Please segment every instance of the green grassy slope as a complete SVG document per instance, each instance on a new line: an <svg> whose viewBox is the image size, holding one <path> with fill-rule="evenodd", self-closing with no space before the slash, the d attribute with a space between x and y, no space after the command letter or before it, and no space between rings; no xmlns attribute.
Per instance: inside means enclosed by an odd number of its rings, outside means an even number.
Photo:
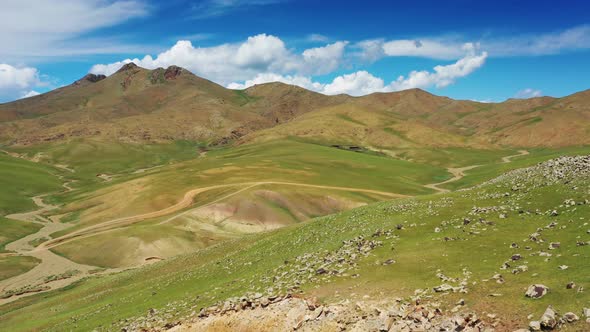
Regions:
<svg viewBox="0 0 590 332"><path fill-rule="evenodd" d="M12 242L27 235L37 232L41 227L41 225L33 223L14 220L0 217L0 253L6 252L4 246L8 243Z"/></svg>
<svg viewBox="0 0 590 332"><path fill-rule="evenodd" d="M71 212L82 211L80 218L81 222L72 229L118 217L130 216L165 208L178 202L184 193L192 189L223 184L241 184L262 181L272 181L291 182L318 185L370 189L409 195L428 193L432 191L421 186L451 176L444 169L423 164L419 164L387 157L348 151L290 140L284 140L209 151L205 157L197 158L156 169L146 174L137 174L101 185L90 192L86 190L71 192L59 198L62 202L74 202L65 207L64 211Z"/></svg>
<svg viewBox="0 0 590 332"><path fill-rule="evenodd" d="M30 200L33 196L49 192L61 190L61 182L56 175L59 171L49 166L13 157L0 153L0 215L2 215L34 209L36 205Z"/></svg>
<svg viewBox="0 0 590 332"><path fill-rule="evenodd" d="M28 271L36 266L40 261L34 257L26 256L10 256L6 257L0 257L0 280L2 280L17 276Z"/></svg>
<svg viewBox="0 0 590 332"><path fill-rule="evenodd" d="M96 175L101 174L113 175L124 174L139 169L157 166L180 160L195 158L199 153L198 148L202 145L198 143L186 141L175 141L169 144L142 144L96 139L73 139L64 143L50 143L18 148L11 148L12 151L32 157L40 153L41 159L52 164L64 165L74 170L76 173L68 174L68 178L77 180L76 186L85 189L89 184L104 182Z"/></svg>
<svg viewBox="0 0 590 332"><path fill-rule="evenodd" d="M590 176L587 163L581 168L584 175L573 175L566 170L564 178L555 178L554 168L545 166L526 171L516 171L480 188L442 195L424 196L375 204L266 233L249 236L136 270L105 277L87 280L67 289L29 297L0 308L0 329L20 330L45 329L89 330L94 328L113 330L125 325L123 319L147 315L151 307L159 313L143 321L163 325L219 301L251 291L281 293L299 284L299 290L327 301L364 295L396 297L414 295L417 289L424 290L423 297L432 296L446 308L452 307L459 297L464 298L469 308L499 315L504 323L496 328L509 330L526 324L529 313L539 316L550 303L560 312L573 311L578 313L590 300L588 293L564 288L571 281L586 289L590 283L587 265L590 246L580 246L575 243L589 241L587 219L590 214L590 204L584 203L589 194ZM377 241L378 245L367 255L347 256L347 271L333 275L317 275L312 272L324 264L324 258L342 254L343 241ZM460 280L466 280L466 294L437 295L431 288L442 284L439 273L458 280L445 282L457 287ZM550 287L550 293L538 301L524 297L527 285L539 282ZM519 265L527 265L527 272L513 274L512 270ZM544 241L531 241L528 236L537 231ZM491 278L496 273L501 273L505 281L502 285ZM548 248L552 241L562 245L553 251ZM521 254L521 260L511 262L511 256ZM382 265L387 259L394 259L396 264ZM311 271L302 274L297 272L305 266ZM506 261L511 265L507 270L501 269ZM339 269L335 262L327 269ZM557 269L561 265L569 265L567 270ZM282 271L292 272L281 278ZM542 256L541 252L550 253L551 257Z"/></svg>

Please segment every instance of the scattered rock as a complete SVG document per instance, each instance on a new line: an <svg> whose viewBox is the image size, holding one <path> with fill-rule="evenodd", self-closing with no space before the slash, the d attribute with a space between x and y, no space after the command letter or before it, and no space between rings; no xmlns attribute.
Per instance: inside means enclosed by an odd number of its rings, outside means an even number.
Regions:
<svg viewBox="0 0 590 332"><path fill-rule="evenodd" d="M556 313L553 309L551 305L546 310L542 316L540 320L541 326L542 328L551 330L555 328L557 326L558 322L556 318Z"/></svg>
<svg viewBox="0 0 590 332"><path fill-rule="evenodd" d="M532 321L529 323L529 327L531 331L541 331L541 323L538 321Z"/></svg>
<svg viewBox="0 0 590 332"><path fill-rule="evenodd" d="M579 320L579 318L575 313L571 312L568 312L563 315L563 320L564 320L569 323L571 323L575 322Z"/></svg>
<svg viewBox="0 0 590 332"><path fill-rule="evenodd" d="M529 286L525 294L526 297L533 298L535 299L540 298L544 296L548 293L549 289L547 286L540 284L534 284Z"/></svg>
<svg viewBox="0 0 590 332"><path fill-rule="evenodd" d="M396 262L394 259L389 259L384 262L383 261L383 265L390 265Z"/></svg>
<svg viewBox="0 0 590 332"><path fill-rule="evenodd" d="M444 284L437 286L432 289L436 292L445 292L452 291L454 287L448 284Z"/></svg>

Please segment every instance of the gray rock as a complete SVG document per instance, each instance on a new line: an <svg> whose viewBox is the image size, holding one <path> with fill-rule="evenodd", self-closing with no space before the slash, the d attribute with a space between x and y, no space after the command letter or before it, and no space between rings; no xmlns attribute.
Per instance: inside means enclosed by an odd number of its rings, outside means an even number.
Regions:
<svg viewBox="0 0 590 332"><path fill-rule="evenodd" d="M394 259L389 259L384 262L383 261L383 265L390 265L396 262Z"/></svg>
<svg viewBox="0 0 590 332"><path fill-rule="evenodd" d="M563 315L563 320L564 320L569 323L571 323L575 322L579 320L579 318L575 313L571 312L568 312Z"/></svg>
<svg viewBox="0 0 590 332"><path fill-rule="evenodd" d="M556 318L556 313L553 309L552 306L549 306L543 315L540 320L542 328L551 330L557 327L558 322Z"/></svg>
<svg viewBox="0 0 590 332"><path fill-rule="evenodd" d="M547 286L540 284L534 284L529 286L525 294L526 297L533 298L535 299L540 298L544 296L548 293L549 289Z"/></svg>
<svg viewBox="0 0 590 332"><path fill-rule="evenodd" d="M447 292L453 290L453 287L451 285L447 284L444 284L437 286L432 289L436 292Z"/></svg>
<svg viewBox="0 0 590 332"><path fill-rule="evenodd" d="M538 321L532 321L529 323L529 327L531 331L541 331L541 323Z"/></svg>

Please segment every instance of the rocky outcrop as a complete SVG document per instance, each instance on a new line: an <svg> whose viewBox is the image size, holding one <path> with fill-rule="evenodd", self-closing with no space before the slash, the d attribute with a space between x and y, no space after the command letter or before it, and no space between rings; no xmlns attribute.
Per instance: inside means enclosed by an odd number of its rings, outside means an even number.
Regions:
<svg viewBox="0 0 590 332"><path fill-rule="evenodd" d="M131 62L122 66L115 74L117 73L124 72L135 69L139 68L135 63Z"/></svg>
<svg viewBox="0 0 590 332"><path fill-rule="evenodd" d="M376 331L495 331L492 327L495 317L479 317L476 313L465 310L460 313L446 313L435 304L424 304L397 299L355 302L347 300L334 304L322 305L314 298L299 298L288 296L271 300L267 306L263 305L263 299L252 299L242 300L237 306L228 303L203 310L198 318L175 325L170 331L206 331L210 330L261 331Z"/></svg>
<svg viewBox="0 0 590 332"><path fill-rule="evenodd" d="M100 81L106 78L106 76L101 74L98 75L90 73L80 79L74 82L73 85L81 85L87 83L95 83Z"/></svg>

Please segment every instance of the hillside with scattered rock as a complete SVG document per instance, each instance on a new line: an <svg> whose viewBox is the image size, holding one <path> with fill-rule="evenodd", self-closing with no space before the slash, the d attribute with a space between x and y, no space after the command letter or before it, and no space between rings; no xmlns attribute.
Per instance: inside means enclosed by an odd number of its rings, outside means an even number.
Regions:
<svg viewBox="0 0 590 332"><path fill-rule="evenodd" d="M279 230L229 241L189 254L154 263L141 269L88 279L66 292L48 292L29 305L18 301L0 307L0 329L34 312L39 318L30 320L28 327L45 326L54 329L148 331L191 331L254 328L263 331L286 330L465 331L584 330L589 326L587 289L590 283L586 268L590 253L590 156L558 157L531 167L514 170L470 189L455 192L401 199L369 205Z"/></svg>

